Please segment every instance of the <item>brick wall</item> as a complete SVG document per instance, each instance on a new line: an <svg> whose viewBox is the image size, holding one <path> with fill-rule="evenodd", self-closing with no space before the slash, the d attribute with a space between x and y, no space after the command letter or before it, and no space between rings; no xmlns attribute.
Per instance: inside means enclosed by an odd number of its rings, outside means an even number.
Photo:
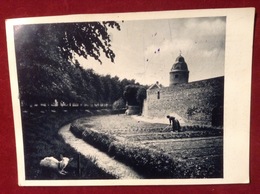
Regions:
<svg viewBox="0 0 260 194"><path fill-rule="evenodd" d="M224 85L224 77L219 77L210 79L183 84L179 84L174 86L157 89L147 90L147 98L144 103L143 111L143 115L149 117L155 117L159 118L164 117L169 114L174 113L182 117L185 122L196 124L203 124L212 125L212 113L214 108L218 107L223 107Z"/></svg>

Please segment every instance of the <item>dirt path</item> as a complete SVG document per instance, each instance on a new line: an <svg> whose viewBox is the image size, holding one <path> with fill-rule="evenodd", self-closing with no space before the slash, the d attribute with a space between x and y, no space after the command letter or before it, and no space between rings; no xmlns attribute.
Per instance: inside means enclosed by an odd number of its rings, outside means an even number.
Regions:
<svg viewBox="0 0 260 194"><path fill-rule="evenodd" d="M130 168L122 163L119 162L110 157L109 156L90 145L81 139L77 138L70 132L69 127L70 129L70 124L64 126L59 130L59 134L61 135L65 142L75 149L75 150L83 155L87 158L91 160L94 158L95 162L97 166L109 173L115 176L119 179L139 179L143 178Z"/></svg>

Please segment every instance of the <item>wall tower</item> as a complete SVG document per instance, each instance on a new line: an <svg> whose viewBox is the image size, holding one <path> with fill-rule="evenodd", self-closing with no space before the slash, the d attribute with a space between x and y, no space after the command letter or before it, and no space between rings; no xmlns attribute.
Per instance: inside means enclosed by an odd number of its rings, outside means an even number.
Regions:
<svg viewBox="0 0 260 194"><path fill-rule="evenodd" d="M168 86L173 86L180 83L188 83L189 75L188 67L183 56L180 54L176 59L175 63L173 65L169 74L170 74L170 85Z"/></svg>

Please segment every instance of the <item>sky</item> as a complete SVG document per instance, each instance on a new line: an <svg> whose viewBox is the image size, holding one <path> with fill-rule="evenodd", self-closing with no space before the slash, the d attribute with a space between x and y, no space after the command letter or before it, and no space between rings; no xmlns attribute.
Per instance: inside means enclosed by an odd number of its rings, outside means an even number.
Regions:
<svg viewBox="0 0 260 194"><path fill-rule="evenodd" d="M185 18L173 19L122 21L118 22L121 27L121 31L113 30L109 30L112 40L112 49L116 55L114 63L102 56L102 65L97 61L90 59L86 60L82 58L78 59L84 68L93 68L95 72L104 75L109 74L112 76L117 76L121 79L133 79L142 84L152 84L157 81L165 86L169 86L169 72L176 59L180 54L184 57L189 69L189 82L216 77L224 75L225 53L225 40L226 24L225 17L207 17L203 18Z"/></svg>

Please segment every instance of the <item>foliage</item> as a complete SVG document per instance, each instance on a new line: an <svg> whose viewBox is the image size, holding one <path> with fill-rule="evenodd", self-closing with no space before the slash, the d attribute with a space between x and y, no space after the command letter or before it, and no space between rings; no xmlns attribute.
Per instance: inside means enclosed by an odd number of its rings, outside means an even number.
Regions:
<svg viewBox="0 0 260 194"><path fill-rule="evenodd" d="M136 84L130 84L125 86L123 95L124 95L125 100L128 102L128 105L132 105L135 106L140 105L138 106L142 107L144 99L146 99L146 89L148 88L147 86L143 86L138 83Z"/></svg>
<svg viewBox="0 0 260 194"><path fill-rule="evenodd" d="M97 74L91 69L84 69L79 65L74 67L72 66L67 66L68 72L62 72L56 71L50 68L47 70L41 71L47 66L39 66L38 70L31 75L30 71L26 70L26 68L20 70L20 79L23 83L20 84L20 98L22 102L28 105L33 104L47 104L50 106L56 99L59 103L63 102L67 104L77 103L80 104L85 104L89 105L94 104L98 106L101 104L111 104L123 96L123 92L124 82L119 80L118 76L112 77L110 75L102 76ZM54 77L50 77L50 75L54 75Z"/></svg>
<svg viewBox="0 0 260 194"><path fill-rule="evenodd" d="M147 95L146 97L147 93L146 94L147 87L143 86L140 86L137 91L136 95L136 99L140 106L141 107L143 107L143 102L145 98L146 100Z"/></svg>
<svg viewBox="0 0 260 194"><path fill-rule="evenodd" d="M108 58L114 63L115 53L111 49L111 41L110 37L108 33L108 28L115 28L120 30L120 25L113 21L105 21L103 22L98 22L78 23L64 24L60 26L61 31L64 33L62 38L63 38L62 44L60 46L63 51L63 54L70 59L74 58L73 57L73 52L77 53L80 56L82 56L87 59L88 56L92 57L102 63L100 59L101 51L106 54L104 55Z"/></svg>
<svg viewBox="0 0 260 194"><path fill-rule="evenodd" d="M125 87L124 94L123 92L124 97L126 100L129 106L130 105L134 105L132 106L136 105L134 106L138 105L138 103L136 99L136 94L139 87L140 86L134 85L128 85Z"/></svg>
<svg viewBox="0 0 260 194"><path fill-rule="evenodd" d="M113 103L112 109L113 108L115 110L120 109L124 109L126 107L126 103L124 99L122 98L119 99Z"/></svg>
<svg viewBox="0 0 260 194"><path fill-rule="evenodd" d="M104 22L60 23L55 24L19 25L15 26L15 41L17 54L18 64L23 63L28 60L47 63L52 61L58 63L64 61L73 60L75 53L85 58L92 57L101 63L100 56L102 51L108 59L109 58L113 63L115 56L114 52L111 49L111 40L108 32L108 28L115 28L120 30L119 24L113 21ZM32 63L25 65L33 65ZM40 61L41 58L45 61Z"/></svg>
<svg viewBox="0 0 260 194"><path fill-rule="evenodd" d="M111 50L111 40L109 34L109 28L114 28L120 30L119 24L112 21L107 22L70 23L47 24L25 25L18 25L14 27L15 37L15 46L20 98L24 105L45 104L49 107L56 99L60 105L62 101L67 104L78 103L107 103L111 104L122 95L120 83L118 77L102 76L98 75L91 70L86 70L82 68L74 56L81 56L85 58L91 57L102 63L100 58L102 53L113 62L116 54ZM106 93L105 89L108 89L110 93Z"/></svg>

